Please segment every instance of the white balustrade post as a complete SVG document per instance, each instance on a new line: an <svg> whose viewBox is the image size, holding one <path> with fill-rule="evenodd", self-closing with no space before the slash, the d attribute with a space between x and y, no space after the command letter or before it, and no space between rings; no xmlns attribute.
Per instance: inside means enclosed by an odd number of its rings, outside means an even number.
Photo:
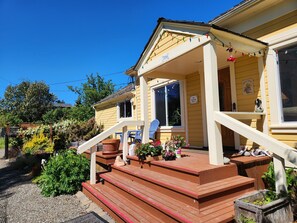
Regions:
<svg viewBox="0 0 297 223"><path fill-rule="evenodd" d="M203 46L204 70L205 91L205 95L207 123L208 140L209 152L209 158L210 164L219 165L223 165L223 153L222 142L221 129L221 125L215 121L214 116L214 112L220 111L219 102L218 76L217 56L216 55L215 43L212 41Z"/></svg>
<svg viewBox="0 0 297 223"><path fill-rule="evenodd" d="M90 153L90 184L96 184L96 156L97 146L93 146L92 148L91 146Z"/></svg>
<svg viewBox="0 0 297 223"><path fill-rule="evenodd" d="M123 151L123 159L125 163L127 161L128 149L128 137L127 130L127 126L125 126L122 128L122 132L123 136L122 134Z"/></svg>
<svg viewBox="0 0 297 223"><path fill-rule="evenodd" d="M148 110L149 112L148 103L148 86L146 78L143 76L141 76L140 79L140 90L141 108L141 120L145 121L144 122L144 125L142 135L142 143L146 143L149 142L149 125Z"/></svg>
<svg viewBox="0 0 297 223"><path fill-rule="evenodd" d="M275 181L276 193L284 192L288 192L287 189L287 184L285 168L285 161L283 158L276 155L274 155L273 160L274 167Z"/></svg>

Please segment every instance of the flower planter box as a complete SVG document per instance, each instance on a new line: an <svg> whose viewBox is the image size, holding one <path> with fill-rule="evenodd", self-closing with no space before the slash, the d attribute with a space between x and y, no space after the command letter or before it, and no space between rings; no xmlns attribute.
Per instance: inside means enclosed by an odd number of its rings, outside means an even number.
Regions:
<svg viewBox="0 0 297 223"><path fill-rule="evenodd" d="M290 204L288 198L281 198L262 206L259 206L252 203L254 201L263 198L267 192L267 190L261 190L254 193L240 198L236 200L234 204L235 206L235 218L236 222L242 223L247 222L268 223L274 223L293 222L293 216Z"/></svg>

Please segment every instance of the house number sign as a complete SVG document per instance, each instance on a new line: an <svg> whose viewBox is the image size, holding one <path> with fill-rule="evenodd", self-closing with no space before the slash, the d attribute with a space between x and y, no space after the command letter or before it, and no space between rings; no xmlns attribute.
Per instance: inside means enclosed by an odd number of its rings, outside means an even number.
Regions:
<svg viewBox="0 0 297 223"><path fill-rule="evenodd" d="M190 104L196 104L198 102L198 98L195 94L194 96L191 96L190 99Z"/></svg>

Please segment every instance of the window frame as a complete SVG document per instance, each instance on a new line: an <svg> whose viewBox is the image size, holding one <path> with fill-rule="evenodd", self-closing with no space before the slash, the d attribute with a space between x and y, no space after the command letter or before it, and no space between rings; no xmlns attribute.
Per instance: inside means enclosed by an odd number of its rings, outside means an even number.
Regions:
<svg viewBox="0 0 297 223"><path fill-rule="evenodd" d="M151 97L152 101L151 103L152 119L156 119L156 109L155 105L156 101L155 96L155 90L159 88L164 87L171 84L175 83L179 83L180 104L181 116L181 125L179 126L159 126L160 130L167 132L181 132L185 131L185 114L184 93L184 82L180 80L165 80L161 81L159 80L152 86L151 87ZM167 103L167 98L165 98L165 99ZM166 110L167 108L168 104L167 106L166 104ZM165 121L168 122L168 120Z"/></svg>
<svg viewBox="0 0 297 223"><path fill-rule="evenodd" d="M270 116L271 122L269 128L271 129L271 133L297 133L297 122L282 122L282 110L281 91L280 80L279 67L277 63L278 59L277 50L297 44L297 27L293 28L274 35L271 35L266 38L260 39L263 41L269 43L269 45L266 60L266 72L268 80L268 85L270 109Z"/></svg>
<svg viewBox="0 0 297 223"><path fill-rule="evenodd" d="M295 121L284 121L284 110L282 98L281 76L280 71L280 60L279 55L278 53L276 58L277 62L277 76L278 92L277 96L278 106L280 112L279 113L279 122L283 125L296 125L297 127L297 120ZM293 42L295 43L288 44L281 46L276 49L278 51L283 50L287 48L292 46L296 46L297 48L297 42Z"/></svg>
<svg viewBox="0 0 297 223"><path fill-rule="evenodd" d="M131 99L128 99L120 101L117 103L117 121L128 120L133 120L134 115L133 106L133 100ZM120 117L120 105L121 103L125 103L126 101L130 101L131 105L131 117ZM125 107L126 109L126 106Z"/></svg>

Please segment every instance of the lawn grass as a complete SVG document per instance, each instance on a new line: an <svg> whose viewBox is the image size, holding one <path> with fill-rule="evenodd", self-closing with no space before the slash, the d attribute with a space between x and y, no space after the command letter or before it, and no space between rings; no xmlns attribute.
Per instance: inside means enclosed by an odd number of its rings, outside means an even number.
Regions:
<svg viewBox="0 0 297 223"><path fill-rule="evenodd" d="M0 137L0 149L4 149L5 147L5 141L4 137Z"/></svg>

